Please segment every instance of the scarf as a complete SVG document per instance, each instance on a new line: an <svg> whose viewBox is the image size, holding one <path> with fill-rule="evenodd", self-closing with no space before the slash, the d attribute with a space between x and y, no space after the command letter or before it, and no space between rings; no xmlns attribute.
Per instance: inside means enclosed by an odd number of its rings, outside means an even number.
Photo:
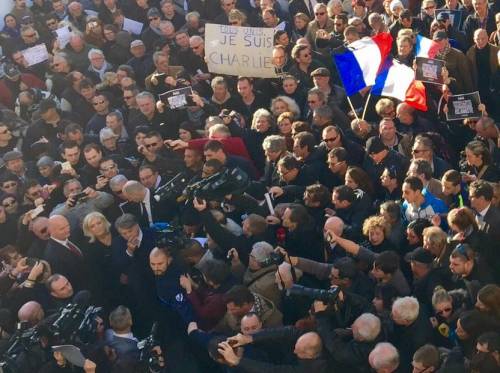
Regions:
<svg viewBox="0 0 500 373"><path fill-rule="evenodd" d="M157 28L151 25L148 27L156 34L160 36L162 35L160 28Z"/></svg>
<svg viewBox="0 0 500 373"><path fill-rule="evenodd" d="M99 76L99 77L102 82L104 75L104 73L108 70L109 66L106 60L101 68L102 69L96 69L94 66L90 65L89 67L89 71L91 71L96 72Z"/></svg>

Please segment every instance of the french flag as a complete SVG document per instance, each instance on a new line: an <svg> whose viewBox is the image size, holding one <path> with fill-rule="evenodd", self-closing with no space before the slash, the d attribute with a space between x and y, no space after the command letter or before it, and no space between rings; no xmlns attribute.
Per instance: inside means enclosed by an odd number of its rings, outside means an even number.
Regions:
<svg viewBox="0 0 500 373"><path fill-rule="evenodd" d="M434 59L439 50L439 44L434 41L423 36L418 33L416 39L415 51L417 57L422 57Z"/></svg>
<svg viewBox="0 0 500 373"><path fill-rule="evenodd" d="M371 93L375 95L382 96L392 97L404 102L417 109L423 111L427 111L425 86L420 82L415 80L415 73L413 69L393 59L389 58L382 67L382 71L377 77L374 85L372 88Z"/></svg>
<svg viewBox="0 0 500 373"><path fill-rule="evenodd" d="M367 37L349 44L342 52L333 55L339 74L344 86L347 96L355 94L364 88L373 85L382 64L383 64L390 52L393 39L390 33L381 33L369 38Z"/></svg>

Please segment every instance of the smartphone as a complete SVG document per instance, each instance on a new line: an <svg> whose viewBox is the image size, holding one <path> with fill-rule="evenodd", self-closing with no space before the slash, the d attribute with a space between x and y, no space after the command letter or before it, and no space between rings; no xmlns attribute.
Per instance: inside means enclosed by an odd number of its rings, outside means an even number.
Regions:
<svg viewBox="0 0 500 373"><path fill-rule="evenodd" d="M81 192L73 196L74 201L77 202L80 200L81 200L87 197L87 193L83 192Z"/></svg>
<svg viewBox="0 0 500 373"><path fill-rule="evenodd" d="M34 219L44 211L44 207L43 205L39 205L39 206L32 210L31 214L31 218Z"/></svg>
<svg viewBox="0 0 500 373"><path fill-rule="evenodd" d="M26 264L30 267L32 267L37 264L37 263L39 260L35 258L28 257L26 260Z"/></svg>

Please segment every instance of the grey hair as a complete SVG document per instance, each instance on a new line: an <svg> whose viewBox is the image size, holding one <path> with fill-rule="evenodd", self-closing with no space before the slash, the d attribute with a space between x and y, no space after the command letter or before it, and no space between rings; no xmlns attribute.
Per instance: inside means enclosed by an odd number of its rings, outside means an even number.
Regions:
<svg viewBox="0 0 500 373"><path fill-rule="evenodd" d="M155 102L155 98L153 94L147 91L143 91L138 94L137 93L136 100L143 99L148 99L154 102Z"/></svg>
<svg viewBox="0 0 500 373"><path fill-rule="evenodd" d="M366 341L370 342L376 339L380 333L381 329L381 323L380 319L376 316L370 313L364 313L357 318L354 322L357 326L355 336L354 334L355 340L358 335L362 341Z"/></svg>
<svg viewBox="0 0 500 373"><path fill-rule="evenodd" d="M196 11L191 11L193 12L188 12L185 17L186 22L188 22L190 18L195 17L199 19L201 18L200 13Z"/></svg>
<svg viewBox="0 0 500 373"><path fill-rule="evenodd" d="M70 179L64 182L63 190L63 194L67 197L69 196L67 189L68 189L68 185L74 183L78 183L80 185L80 189L82 187L81 183L78 179L72 178L74 179Z"/></svg>
<svg viewBox="0 0 500 373"><path fill-rule="evenodd" d="M198 35L194 35L190 37L190 44L195 41L200 41L198 42L204 43L204 39L200 36Z"/></svg>
<svg viewBox="0 0 500 373"><path fill-rule="evenodd" d="M418 318L420 306L418 300L414 297L407 296L405 297L401 297L395 300L392 306L392 312L398 315L398 317L404 320L411 322L415 321Z"/></svg>
<svg viewBox="0 0 500 373"><path fill-rule="evenodd" d="M114 110L107 114L107 116L113 117L117 118L117 120L123 123L123 114L118 110Z"/></svg>
<svg viewBox="0 0 500 373"><path fill-rule="evenodd" d="M102 57L106 57L105 56L102 50L95 48L91 48L93 49L90 49L87 56L90 61L90 59L92 54L98 54L102 56Z"/></svg>
<svg viewBox="0 0 500 373"><path fill-rule="evenodd" d="M271 110L276 117L277 114L274 109L274 105L278 102L281 101L286 103L288 107L288 111L293 113L295 118L300 117L300 109L298 105L295 100L287 96L282 95L275 97L271 102Z"/></svg>
<svg viewBox="0 0 500 373"><path fill-rule="evenodd" d="M115 134L113 130L111 128L105 127L101 129L99 133L99 139L102 144L104 141L114 137L114 138L118 138L119 136Z"/></svg>
<svg viewBox="0 0 500 373"><path fill-rule="evenodd" d="M135 180L129 180L123 187L123 192L126 194L130 194L143 193L147 188L140 183L139 181Z"/></svg>
<svg viewBox="0 0 500 373"><path fill-rule="evenodd" d="M257 130L256 129L256 124L259 118L263 117L267 120L270 127L272 127L273 123L273 118L271 113L267 110L263 108L259 108L261 109L258 109L254 112L251 125L251 129Z"/></svg>
<svg viewBox="0 0 500 373"><path fill-rule="evenodd" d="M395 370L399 365L399 353L397 349L391 343L385 342L381 342L376 345L369 355L369 360L371 363L372 368L378 371L384 369L391 371Z"/></svg>
<svg viewBox="0 0 500 373"><path fill-rule="evenodd" d="M106 230L109 234L109 230L111 226L111 224L102 213L95 211L86 215L83 221L82 225L82 229L85 236L89 238L89 242L91 243L95 242L96 238L91 232L90 229L90 224L92 220L97 219L98 219L104 222Z"/></svg>
<svg viewBox="0 0 500 373"><path fill-rule="evenodd" d="M129 229L139 224L135 216L129 213L126 213L119 217L115 222L115 227L117 230L122 229Z"/></svg>
<svg viewBox="0 0 500 373"><path fill-rule="evenodd" d="M153 61L156 66L159 58L162 57L167 57L168 59L168 54L162 51L158 51L153 53Z"/></svg>
<svg viewBox="0 0 500 373"><path fill-rule="evenodd" d="M121 190L124 184L128 181L127 177L121 174L118 174L111 178L109 182L110 189L113 190L117 187L121 188L119 189Z"/></svg>
<svg viewBox="0 0 500 373"><path fill-rule="evenodd" d="M308 95L317 95L321 102L322 101L325 105L326 103L326 97L325 93L318 88L314 87L315 88L311 88L308 92Z"/></svg>
<svg viewBox="0 0 500 373"><path fill-rule="evenodd" d="M218 85L224 85L227 90L227 83L224 78L220 76L215 76L211 81L211 88L213 89Z"/></svg>
<svg viewBox="0 0 500 373"><path fill-rule="evenodd" d="M313 111L315 115L318 115L322 117L332 119L333 115L333 111L330 106L324 105L317 108Z"/></svg>
<svg viewBox="0 0 500 373"><path fill-rule="evenodd" d="M286 140L283 136L275 135L271 135L266 137L263 141L262 146L264 150L267 150L273 152L282 152L287 150L286 141Z"/></svg>

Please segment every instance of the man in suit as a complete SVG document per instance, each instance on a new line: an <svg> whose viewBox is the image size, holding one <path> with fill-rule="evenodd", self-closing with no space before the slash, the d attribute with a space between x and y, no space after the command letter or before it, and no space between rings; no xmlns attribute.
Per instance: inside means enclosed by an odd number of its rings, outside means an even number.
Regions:
<svg viewBox="0 0 500 373"><path fill-rule="evenodd" d="M172 205L164 201L157 202L152 192L146 187L139 182L134 180L130 180L125 183L122 190L124 196L128 201L119 206L124 214L128 213L137 217L139 224L142 228L148 228L153 222L164 222L172 220L176 215L177 209Z"/></svg>
<svg viewBox="0 0 500 373"><path fill-rule="evenodd" d="M48 229L50 236L45 252L45 259L50 265L53 273L57 273L66 276L76 290L84 289L85 281L84 254L78 246L69 240L70 232L70 225L68 220L62 215L54 215L49 218L48 225Z"/></svg>
<svg viewBox="0 0 500 373"><path fill-rule="evenodd" d="M120 302L126 301L131 307L136 321L136 329L146 333L150 327L149 321L154 319L153 314L156 304L154 278L149 266L149 255L156 243L154 232L140 227L138 219L133 215L128 212L116 219L115 226L120 236L113 239L112 246L112 254L111 265L113 274L112 276L115 286L119 289L121 294L124 291L132 297L125 299L120 299Z"/></svg>
<svg viewBox="0 0 500 373"><path fill-rule="evenodd" d="M472 182L469 188L469 196L471 207L476 211L476 221L480 229L496 242L500 239L500 210L491 203L494 195L494 190L492 185L486 181L482 180Z"/></svg>
<svg viewBox="0 0 500 373"><path fill-rule="evenodd" d="M131 331L132 323L132 316L130 311L127 307L120 305L110 313L109 318L111 329L106 332L111 332L106 337L106 344L113 349L116 354L118 360L125 360L129 362L136 362L139 360L140 352L137 346L138 341Z"/></svg>

